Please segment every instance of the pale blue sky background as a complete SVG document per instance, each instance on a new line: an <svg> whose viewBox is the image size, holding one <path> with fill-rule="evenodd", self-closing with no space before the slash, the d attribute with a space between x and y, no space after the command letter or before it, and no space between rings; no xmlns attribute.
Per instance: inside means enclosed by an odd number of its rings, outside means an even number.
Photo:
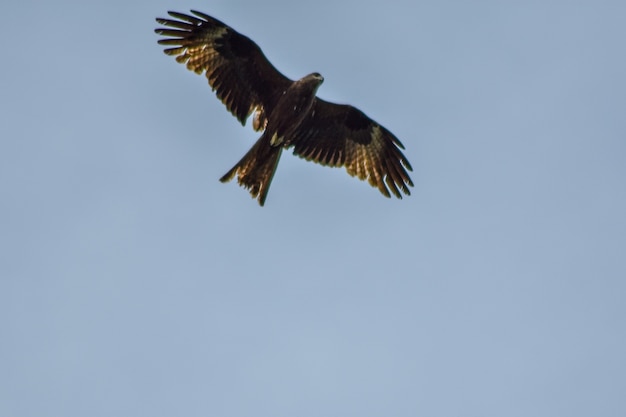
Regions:
<svg viewBox="0 0 626 417"><path fill-rule="evenodd" d="M255 417L412 416L626 416L626 54L626 3L622 1L324 1L58 1L14 1L3 5L0 77L0 417L186 416ZM261 209L243 188L217 181L245 152L258 136L250 127L242 128L210 91L205 79L189 72L161 52L153 18L192 7L213 15L254 39L282 72L295 79L316 70L326 77L318 95L326 99L354 104L394 132L404 143L415 170L413 195L401 201L385 199L374 189L340 171L321 167L284 153L265 207Z"/></svg>

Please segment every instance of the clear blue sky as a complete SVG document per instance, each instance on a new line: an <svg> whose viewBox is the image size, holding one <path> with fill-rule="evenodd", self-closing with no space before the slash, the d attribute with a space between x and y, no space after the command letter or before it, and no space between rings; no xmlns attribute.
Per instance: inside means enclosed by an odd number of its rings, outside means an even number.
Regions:
<svg viewBox="0 0 626 417"><path fill-rule="evenodd" d="M404 416L582 417L626 415L626 61L625 1L422 1L364 3L360 1L121 1L61 2L14 1L3 5L0 82L0 417L177 416L263 417ZM319 167L284 152L264 209L235 183L221 184L217 179L236 163L258 136L249 126L242 128L210 91L205 79L190 72L160 51L154 17L194 8L215 16L255 40L281 72L295 79L316 70L326 77L318 95L328 100L354 104L401 138L414 169L412 197L392 201L340 170Z"/></svg>

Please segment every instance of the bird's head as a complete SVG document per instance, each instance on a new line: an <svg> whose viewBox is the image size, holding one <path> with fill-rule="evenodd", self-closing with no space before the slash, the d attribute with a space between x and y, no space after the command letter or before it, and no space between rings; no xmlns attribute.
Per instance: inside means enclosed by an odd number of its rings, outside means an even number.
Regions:
<svg viewBox="0 0 626 417"><path fill-rule="evenodd" d="M316 81L318 85L321 85L323 83L324 79L322 75L316 72L309 74L306 78L310 79L312 81Z"/></svg>

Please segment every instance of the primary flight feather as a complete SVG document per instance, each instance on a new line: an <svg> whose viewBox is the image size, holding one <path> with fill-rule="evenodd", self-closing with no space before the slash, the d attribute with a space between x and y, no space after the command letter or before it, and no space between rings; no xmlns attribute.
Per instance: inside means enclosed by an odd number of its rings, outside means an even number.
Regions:
<svg viewBox="0 0 626 417"><path fill-rule="evenodd" d="M407 172L413 169L401 151L404 147L397 137L353 106L330 103L315 96L323 78L319 73L312 73L296 81L288 79L270 63L256 43L213 17L192 10L190 15L169 11L172 19L156 18L157 22L165 27L154 29L157 34L165 37L157 42L167 47L163 52L175 56L177 61L198 74L205 73L210 86L229 111L243 124L253 114L253 129L264 132L254 145L238 163L219 180L228 182L236 176L239 184L248 189L253 198L257 198L260 205L264 205L270 185L283 149L293 148L293 153L307 160L333 167L344 166L349 174L367 181L384 195L402 198L402 193L410 195L409 186L414 186Z"/></svg>

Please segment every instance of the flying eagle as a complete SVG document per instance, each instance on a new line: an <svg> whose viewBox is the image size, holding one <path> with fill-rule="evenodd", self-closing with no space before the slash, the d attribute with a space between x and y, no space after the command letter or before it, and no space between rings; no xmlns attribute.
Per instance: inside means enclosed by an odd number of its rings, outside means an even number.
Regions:
<svg viewBox="0 0 626 417"><path fill-rule="evenodd" d="M332 167L344 166L349 174L362 180L366 179L384 195L390 197L390 192L399 199L403 194L410 195L409 186L414 186L406 170L412 171L412 167L401 151L404 147L397 137L353 106L331 103L316 97L316 93L324 78L318 73L312 73L296 81L288 79L270 63L256 43L213 17L192 10L190 15L169 11L168 15L177 20L157 18L157 22L166 27L154 29L157 34L165 37L157 42L168 47L164 53L175 56L177 61L198 74L205 73L211 88L226 107L242 124L253 114L253 129L264 132L254 145L236 165L219 180L226 183L236 176L240 185L248 189L251 195L263 206L283 148L293 147L293 153L304 159Z"/></svg>

